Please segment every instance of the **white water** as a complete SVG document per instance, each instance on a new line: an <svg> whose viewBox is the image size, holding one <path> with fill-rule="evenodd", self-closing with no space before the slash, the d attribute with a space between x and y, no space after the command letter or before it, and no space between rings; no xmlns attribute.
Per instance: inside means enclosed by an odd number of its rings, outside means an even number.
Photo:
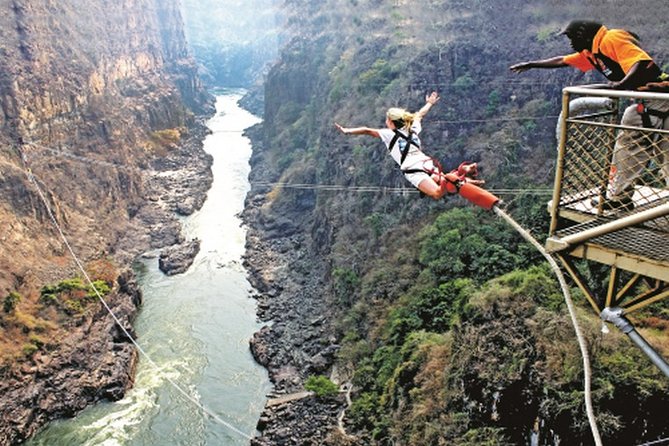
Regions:
<svg viewBox="0 0 669 446"><path fill-rule="evenodd" d="M201 240L201 250L190 269L184 274L168 277L158 270L156 257L145 261L138 267L138 279L144 295L144 302L135 324L139 344L158 366L157 370L141 357L134 386L122 401L99 404L83 412L73 419L53 423L26 445L146 446L153 445L246 445L248 440L205 415L171 386L168 379L176 382L210 411L239 430L252 436L270 386L265 370L254 362L249 350L248 340L260 327L256 319L255 301L250 298L251 289L240 261L244 251L245 231L238 216L249 188L248 178L251 149L249 140L241 135L244 129L258 122L258 118L239 108L236 104L243 92L229 89L217 96L216 115L207 123L213 133L204 140L204 149L214 157L214 181L202 210L184 220L184 231L188 240L196 237Z"/></svg>

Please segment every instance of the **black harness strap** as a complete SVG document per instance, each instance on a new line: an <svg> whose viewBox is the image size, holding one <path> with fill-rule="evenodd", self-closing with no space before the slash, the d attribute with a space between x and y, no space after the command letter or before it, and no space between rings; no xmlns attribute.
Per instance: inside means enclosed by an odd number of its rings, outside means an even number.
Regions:
<svg viewBox="0 0 669 446"><path fill-rule="evenodd" d="M413 144L415 147L420 148L416 142L411 138L412 133L413 132L409 131L409 135L405 135L398 130L394 128L394 136L389 145L387 150L391 151L398 140L400 138L404 139L407 143L404 147L400 147L400 169L407 156L411 145Z"/></svg>
<svg viewBox="0 0 669 446"><path fill-rule="evenodd" d="M663 111L651 109L645 106L644 102L639 102L637 105L637 111L641 117L642 121L643 127L648 128L653 128L650 118L651 115L659 118L664 121L669 115L669 111Z"/></svg>
<svg viewBox="0 0 669 446"><path fill-rule="evenodd" d="M442 171L440 163L434 158L430 158L433 165L432 171L424 167L419 169L414 168L410 169L402 169L401 166L404 162L408 154L411 145L413 144L416 148L420 149L420 147L413 139L411 130L407 136L400 132L396 129L394 129L394 135L388 147L390 153L400 137L406 141L405 147L400 147L400 169L403 174L421 173L425 173L431 176L435 174L439 175L441 182L441 173ZM425 195L421 190L420 196L422 199Z"/></svg>

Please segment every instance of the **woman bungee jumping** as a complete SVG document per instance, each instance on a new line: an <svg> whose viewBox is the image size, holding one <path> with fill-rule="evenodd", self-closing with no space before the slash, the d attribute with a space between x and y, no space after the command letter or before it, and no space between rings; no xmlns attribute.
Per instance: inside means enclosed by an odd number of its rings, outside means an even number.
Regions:
<svg viewBox="0 0 669 446"><path fill-rule="evenodd" d="M424 153L421 148L421 142L418 136L422 128L421 121L427 113L440 99L436 91L426 96L426 104L414 114L402 108L388 108L386 115L386 128L378 128L362 127L346 128L335 122L336 128L345 134L358 135L367 135L379 138L384 142L391 156L399 166L406 179L424 194L436 200L440 199L447 193L454 193L455 182L468 182L481 185L484 181L472 179L476 174L476 163L462 163L456 173L444 174L438 161Z"/></svg>

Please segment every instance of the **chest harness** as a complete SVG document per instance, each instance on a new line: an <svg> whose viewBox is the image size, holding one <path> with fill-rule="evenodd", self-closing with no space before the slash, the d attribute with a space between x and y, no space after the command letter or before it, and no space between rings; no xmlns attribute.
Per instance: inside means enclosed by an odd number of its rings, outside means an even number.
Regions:
<svg viewBox="0 0 669 446"><path fill-rule="evenodd" d="M495 204L499 202L498 198L477 186L471 183L467 182L467 177L471 178L475 178L478 173L476 163L462 162L458 168L448 173L443 172L441 164L434 158L430 157L424 163L421 169L400 169L404 174L421 172L430 175L439 185L444 181L447 183L446 190L449 195L457 194L477 205L486 209L490 210ZM388 146L390 152L400 138L404 139L406 143L400 146L400 167L405 160L412 144L420 150L419 144L412 137L413 135L411 130L407 136L395 129L395 134ZM421 198L426 196L421 190Z"/></svg>
<svg viewBox="0 0 669 446"><path fill-rule="evenodd" d="M419 149L421 148L413 137L415 135L410 130L407 136L398 130L394 128L394 135L388 147L389 152L391 152L398 140L403 138L405 144L399 144L400 158L400 169L404 174L419 173L425 173L431 176L435 174L441 178L441 174L442 170L439 161L434 158L430 157L426 160L421 168L404 169L401 167L405 160L410 150L412 145ZM432 167L427 166L428 162L431 162Z"/></svg>

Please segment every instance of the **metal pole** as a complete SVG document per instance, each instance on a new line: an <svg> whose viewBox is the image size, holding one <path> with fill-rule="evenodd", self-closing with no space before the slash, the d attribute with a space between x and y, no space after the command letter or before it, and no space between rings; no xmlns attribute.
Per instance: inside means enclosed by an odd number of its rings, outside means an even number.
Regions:
<svg viewBox="0 0 669 446"><path fill-rule="evenodd" d="M564 173L564 158L566 149L567 129L567 125L566 120L570 117L569 110L569 103L570 97L567 91L563 89L562 104L562 110L559 123L560 129L558 148L558 153L553 194L550 211L551 219L549 230L550 236L556 231L558 218L558 211L562 186L562 181Z"/></svg>
<svg viewBox="0 0 669 446"><path fill-rule="evenodd" d="M606 307L600 315L603 321L612 323L632 340L648 357L655 366L657 366L669 379L669 365L650 345L636 330L632 324L623 314L623 309L616 307L612 308Z"/></svg>
<svg viewBox="0 0 669 446"><path fill-rule="evenodd" d="M661 205L627 216L618 219L587 230L582 231L575 234L559 238L551 237L550 242L553 251L565 249L572 245L582 243L595 237L599 236L631 226L640 224L647 221L664 216L669 214L669 202Z"/></svg>
<svg viewBox="0 0 669 446"><path fill-rule="evenodd" d="M669 98L669 94L660 92L646 92L623 90L599 89L594 85L589 88L586 86L578 86L566 87L562 90L576 95L595 96L617 98L653 99L667 100Z"/></svg>

